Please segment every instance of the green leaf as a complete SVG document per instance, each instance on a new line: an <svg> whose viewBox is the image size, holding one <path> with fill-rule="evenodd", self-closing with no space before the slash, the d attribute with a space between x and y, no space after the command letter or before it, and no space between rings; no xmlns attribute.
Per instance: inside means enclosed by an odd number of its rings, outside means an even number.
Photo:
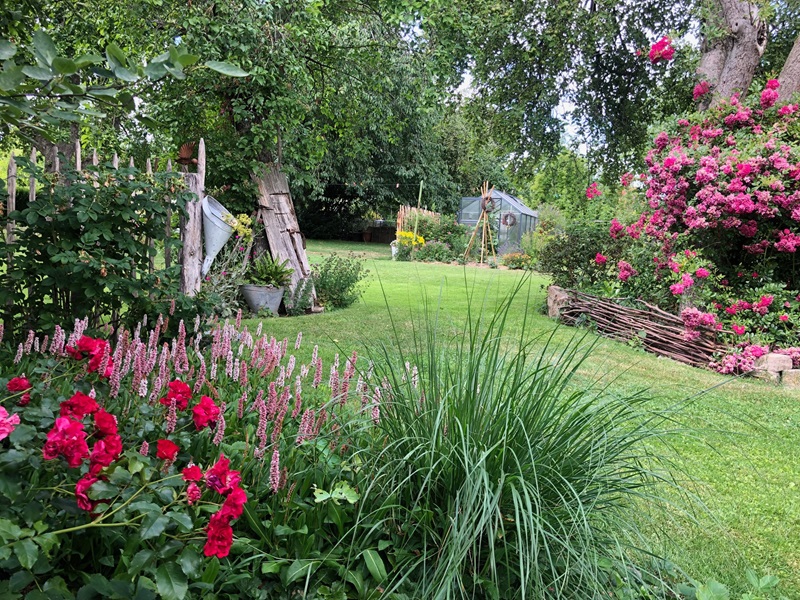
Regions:
<svg viewBox="0 0 800 600"><path fill-rule="evenodd" d="M22 535L22 531L20 527L8 519L0 519L0 538L2 538L5 544L17 539Z"/></svg>
<svg viewBox="0 0 800 600"><path fill-rule="evenodd" d="M261 564L261 574L276 574L280 573L281 569L286 565L287 561L279 560L273 561L266 561Z"/></svg>
<svg viewBox="0 0 800 600"><path fill-rule="evenodd" d="M119 492L118 487L107 482L101 480L94 483L89 489L87 494L91 499L96 500L114 498Z"/></svg>
<svg viewBox="0 0 800 600"><path fill-rule="evenodd" d="M125 54L118 45L112 42L106 48L106 55L109 62L113 67L124 67L127 62L127 58Z"/></svg>
<svg viewBox="0 0 800 600"><path fill-rule="evenodd" d="M702 585L697 588L696 595L696 600L729 600L730 596L728 589L722 584L713 580L709 580L707 583Z"/></svg>
<svg viewBox="0 0 800 600"><path fill-rule="evenodd" d="M57 57L53 59L52 66L55 71L59 74L63 75L67 75L74 74L79 69L73 60L66 58Z"/></svg>
<svg viewBox="0 0 800 600"><path fill-rule="evenodd" d="M385 566L382 559L377 551L371 549L363 551L363 555L366 565L371 574L376 581L380 583L386 580L388 576Z"/></svg>
<svg viewBox="0 0 800 600"><path fill-rule="evenodd" d="M169 522L169 518L157 512L151 512L144 518L140 532L140 539L143 540L149 539L160 536Z"/></svg>
<svg viewBox="0 0 800 600"><path fill-rule="evenodd" d="M50 66L57 55L57 50L50 36L40 29L33 33L32 39L35 50L46 65Z"/></svg>
<svg viewBox="0 0 800 600"><path fill-rule="evenodd" d="M319 564L319 561L307 560L295 560L288 568L285 575L284 585L288 585L300 579L307 577L309 573Z"/></svg>
<svg viewBox="0 0 800 600"><path fill-rule="evenodd" d="M115 76L123 81L129 82L133 82L138 81L139 77L135 73L124 67L121 66L113 68L113 72Z"/></svg>
<svg viewBox="0 0 800 600"><path fill-rule="evenodd" d="M226 62L216 61L207 61L205 64L206 67L225 75L233 77L243 77L250 76L248 72L235 65Z"/></svg>
<svg viewBox="0 0 800 600"><path fill-rule="evenodd" d="M219 560L215 555L209 562L202 576L201 581L205 583L212 584L214 583L218 574L220 569L220 565Z"/></svg>
<svg viewBox="0 0 800 600"><path fill-rule="evenodd" d="M203 562L203 558L193 546L187 546L180 555L177 562L187 577L193 579L199 579L201 576L201 569Z"/></svg>
<svg viewBox="0 0 800 600"><path fill-rule="evenodd" d="M22 68L22 72L29 77L39 80L43 81L47 81L53 78L53 74L51 70L43 67L31 66L32 65L27 65Z"/></svg>
<svg viewBox="0 0 800 600"><path fill-rule="evenodd" d="M179 565L173 562L169 562L159 566L156 575L156 583L159 594L166 600L183 600L188 590L188 581L186 575L181 569Z"/></svg>
<svg viewBox="0 0 800 600"><path fill-rule="evenodd" d="M774 575L766 575L761 577L758 583L758 590L763 591L768 590L777 587L780 581L778 577Z"/></svg>
<svg viewBox="0 0 800 600"><path fill-rule="evenodd" d="M190 66L198 62L200 57L196 55L188 54L182 54L177 57L177 62L183 67Z"/></svg>
<svg viewBox="0 0 800 600"><path fill-rule="evenodd" d="M151 62L145 66L144 71L145 75L152 80L156 80L160 79L166 75L167 71L164 64L160 62Z"/></svg>
<svg viewBox="0 0 800 600"><path fill-rule="evenodd" d="M180 530L184 532L189 532L193 530L194 526L192 519L187 514L180 512L172 511L167 514L169 518L178 524Z"/></svg>
<svg viewBox="0 0 800 600"><path fill-rule="evenodd" d="M16 53L17 47L6 40L0 40L0 60L6 60L12 58Z"/></svg>
<svg viewBox="0 0 800 600"><path fill-rule="evenodd" d="M94 54L84 54L74 60L75 64L78 69L94 64L102 63L103 59L101 56Z"/></svg>
<svg viewBox="0 0 800 600"><path fill-rule="evenodd" d="M147 549L145 549L138 552L134 555L128 568L128 572L131 576L137 573L151 561L154 555L154 551Z"/></svg>
<svg viewBox="0 0 800 600"><path fill-rule="evenodd" d="M30 539L24 539L13 544L14 552L23 568L30 570L33 566L37 559L39 554L39 550L35 543Z"/></svg>
<svg viewBox="0 0 800 600"><path fill-rule="evenodd" d="M18 571L12 575L9 580L9 590L13 592L20 592L34 581L34 575L27 571Z"/></svg>
<svg viewBox="0 0 800 600"><path fill-rule="evenodd" d="M0 90L7 92L15 90L17 87L25 81L25 76L22 72L22 67L16 67L14 69L0 73Z"/></svg>

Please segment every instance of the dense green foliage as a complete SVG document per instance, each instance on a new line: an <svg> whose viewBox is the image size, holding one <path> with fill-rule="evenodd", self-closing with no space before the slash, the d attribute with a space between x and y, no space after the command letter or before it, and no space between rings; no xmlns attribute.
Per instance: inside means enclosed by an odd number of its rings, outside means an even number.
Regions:
<svg viewBox="0 0 800 600"><path fill-rule="evenodd" d="M182 211L189 195L174 173L145 174L133 168L114 169L108 165L77 172L67 166L58 174L46 173L38 166L20 158L21 172L35 177L38 187L36 199L25 208L8 216L18 223L14 243L7 245L14 259L2 275L0 302L9 333L24 334L29 330L51 331L55 325L86 317L93 328L108 323L115 326L132 316L139 317L158 305L162 308L179 294L180 266L150 271L150 264L158 251L149 241L160 240L159 246L169 245L175 253L181 244L177 238L165 239L168 209L172 206L177 213Z"/></svg>
<svg viewBox="0 0 800 600"><path fill-rule="evenodd" d="M340 256L334 253L312 268L312 279L318 300L322 305L330 309L347 308L357 301L363 290L363 286L359 285L367 278L369 272L363 259L351 253L346 256Z"/></svg>

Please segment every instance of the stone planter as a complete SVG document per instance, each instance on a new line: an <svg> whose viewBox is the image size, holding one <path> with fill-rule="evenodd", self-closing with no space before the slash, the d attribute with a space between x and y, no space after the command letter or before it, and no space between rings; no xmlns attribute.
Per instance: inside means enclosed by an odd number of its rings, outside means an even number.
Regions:
<svg viewBox="0 0 800 600"><path fill-rule="evenodd" d="M241 292L251 310L255 313L257 313L266 308L277 316L284 292L284 287L276 288L272 286L264 286L247 284L241 286Z"/></svg>

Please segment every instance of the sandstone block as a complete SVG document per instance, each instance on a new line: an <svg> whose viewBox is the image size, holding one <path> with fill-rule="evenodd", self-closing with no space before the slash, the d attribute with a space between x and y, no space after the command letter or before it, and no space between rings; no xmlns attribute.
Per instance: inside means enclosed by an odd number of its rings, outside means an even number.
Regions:
<svg viewBox="0 0 800 600"><path fill-rule="evenodd" d="M774 353L769 353L756 360L755 369L764 370L777 373L790 370L792 369L792 361L790 357L786 355Z"/></svg>
<svg viewBox="0 0 800 600"><path fill-rule="evenodd" d="M558 318L560 315L561 309L568 303L569 297L567 293L564 289L557 286L552 285L548 287L547 305L548 309L548 316L552 318Z"/></svg>
<svg viewBox="0 0 800 600"><path fill-rule="evenodd" d="M783 371L782 376L782 382L786 387L800 388L800 369L790 369L792 370Z"/></svg>

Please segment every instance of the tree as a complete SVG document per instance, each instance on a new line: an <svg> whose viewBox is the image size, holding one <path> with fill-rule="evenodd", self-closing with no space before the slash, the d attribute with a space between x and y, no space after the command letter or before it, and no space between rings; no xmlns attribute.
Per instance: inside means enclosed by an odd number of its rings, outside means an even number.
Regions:
<svg viewBox="0 0 800 600"><path fill-rule="evenodd" d="M787 45L784 40L798 38L798 14L790 3L779 0L770 4L732 0L647 0L639 3L631 0L596 1L562 0L551 2L522 0L432 1L420 8L418 3L408 0L401 5L418 20L431 45L447 48L453 54L452 69L462 72L467 68L474 80L475 95L471 102L494 136L515 156L515 163L534 162L559 150L565 121L577 124L594 155L603 157L604 173L609 179L641 159L650 125L691 107L691 89L697 81L696 68L711 85L709 104L737 92L746 93L764 54L771 23L781 36L780 53L770 53L771 64L778 67L784 98L797 91L800 80L800 45ZM676 60L652 62L648 54L653 43L666 35L675 40L688 31L701 32L704 42L699 54L687 44L679 46Z"/></svg>

